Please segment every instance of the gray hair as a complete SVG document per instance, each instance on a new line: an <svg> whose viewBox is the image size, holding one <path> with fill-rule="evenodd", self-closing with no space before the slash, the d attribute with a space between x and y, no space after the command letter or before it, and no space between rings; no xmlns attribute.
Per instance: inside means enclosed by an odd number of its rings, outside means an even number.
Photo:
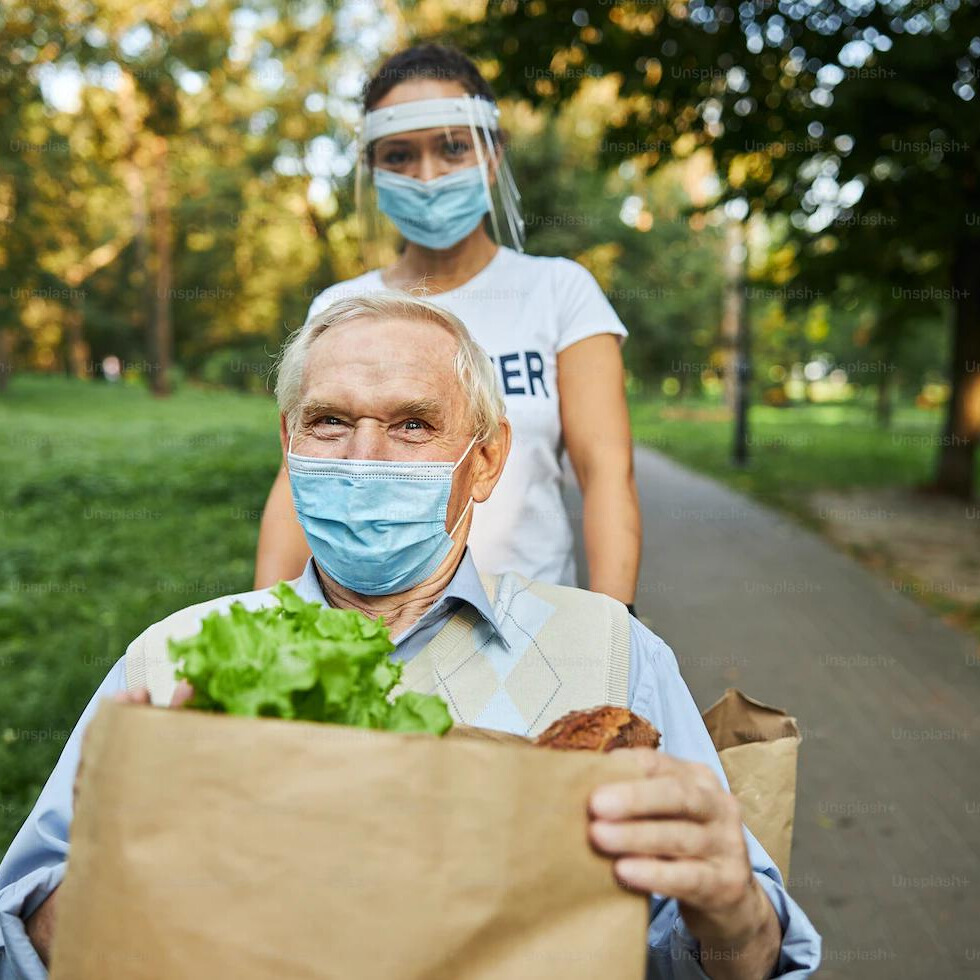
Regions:
<svg viewBox="0 0 980 980"><path fill-rule="evenodd" d="M395 290L379 290L368 294L349 296L333 303L290 336L279 355L275 392L279 408L285 417L288 431L293 432L297 423L305 365L310 347L321 334L332 326L366 317L375 317L433 323L449 331L459 341L453 364L455 373L468 399L474 433L479 443L495 436L505 415L505 406L489 356L475 341L465 326L455 315L425 300Z"/></svg>

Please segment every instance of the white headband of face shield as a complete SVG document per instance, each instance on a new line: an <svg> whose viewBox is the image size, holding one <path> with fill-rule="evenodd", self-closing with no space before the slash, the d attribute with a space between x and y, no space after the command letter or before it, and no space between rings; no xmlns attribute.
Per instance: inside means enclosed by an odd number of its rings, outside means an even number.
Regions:
<svg viewBox="0 0 980 980"><path fill-rule="evenodd" d="M460 97L417 100L398 104L369 112L365 115L362 130L362 139L367 143L395 133L434 128L442 126L469 126L496 131L499 126L499 108L486 99L467 96Z"/></svg>

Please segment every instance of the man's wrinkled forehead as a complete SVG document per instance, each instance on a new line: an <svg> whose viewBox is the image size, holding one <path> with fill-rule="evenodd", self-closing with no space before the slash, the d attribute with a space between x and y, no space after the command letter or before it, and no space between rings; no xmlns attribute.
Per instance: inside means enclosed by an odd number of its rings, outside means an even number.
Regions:
<svg viewBox="0 0 980 980"><path fill-rule="evenodd" d="M460 387L453 365L458 343L452 333L436 323L363 317L327 328L311 345L304 372L303 401L315 400L320 401L342 398L353 400L363 407L364 403L377 402L379 408L386 404L416 400L439 402L448 413L462 404Z"/></svg>

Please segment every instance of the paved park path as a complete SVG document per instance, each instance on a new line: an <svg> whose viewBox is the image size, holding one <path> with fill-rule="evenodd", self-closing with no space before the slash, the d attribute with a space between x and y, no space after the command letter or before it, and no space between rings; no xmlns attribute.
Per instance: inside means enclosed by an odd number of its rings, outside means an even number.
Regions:
<svg viewBox="0 0 980 980"><path fill-rule="evenodd" d="M790 889L824 936L824 966L819 976L922 980L980 977L980 650L975 639L948 627L906 595L796 523L651 451L639 449L636 457L645 535L638 613L675 651L683 673L702 711L730 686L797 716L802 735ZM581 515L580 501L569 491L570 512Z"/></svg>

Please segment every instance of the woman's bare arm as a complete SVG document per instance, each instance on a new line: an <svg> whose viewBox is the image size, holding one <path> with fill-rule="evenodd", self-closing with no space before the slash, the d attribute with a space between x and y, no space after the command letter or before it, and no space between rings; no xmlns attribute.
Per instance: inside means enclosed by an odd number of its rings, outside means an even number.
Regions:
<svg viewBox="0 0 980 980"><path fill-rule="evenodd" d="M600 334L583 339L558 353L558 383L564 439L583 497L583 534L589 569L589 590L605 593L628 604L634 601L639 569L642 538L641 515L633 468L632 438L625 394L625 378L619 341L614 334Z"/></svg>
<svg viewBox="0 0 980 980"><path fill-rule="evenodd" d="M295 512L286 468L280 468L269 495L261 521L256 560L254 587L258 589L270 587L280 580L290 580L298 577L302 572L311 553Z"/></svg>

